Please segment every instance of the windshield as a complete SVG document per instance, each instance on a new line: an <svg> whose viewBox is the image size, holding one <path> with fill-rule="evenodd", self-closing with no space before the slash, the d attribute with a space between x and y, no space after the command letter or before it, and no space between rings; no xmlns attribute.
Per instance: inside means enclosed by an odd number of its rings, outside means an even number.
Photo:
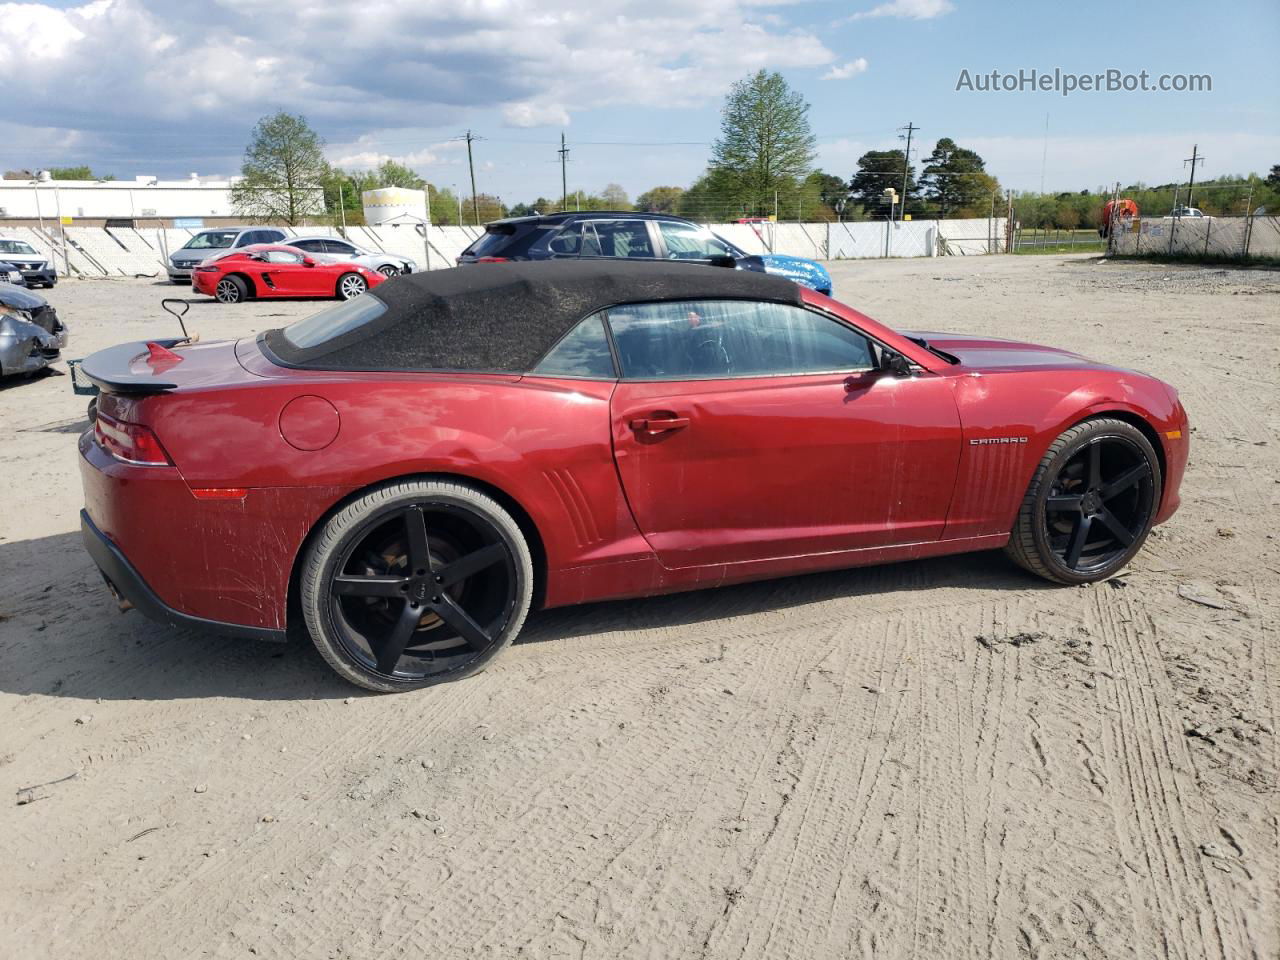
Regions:
<svg viewBox="0 0 1280 960"><path fill-rule="evenodd" d="M240 231L210 231L195 235L182 249L218 249L230 247Z"/></svg>
<svg viewBox="0 0 1280 960"><path fill-rule="evenodd" d="M370 294L366 293L349 300L336 304L314 315L284 328L282 332L287 341L293 346L300 349L310 348L326 343L370 322L385 313L387 308L383 302Z"/></svg>
<svg viewBox="0 0 1280 960"><path fill-rule="evenodd" d="M5 254L32 255L38 255L36 250L29 244L25 242L16 240L6 240L0 239L0 253Z"/></svg>

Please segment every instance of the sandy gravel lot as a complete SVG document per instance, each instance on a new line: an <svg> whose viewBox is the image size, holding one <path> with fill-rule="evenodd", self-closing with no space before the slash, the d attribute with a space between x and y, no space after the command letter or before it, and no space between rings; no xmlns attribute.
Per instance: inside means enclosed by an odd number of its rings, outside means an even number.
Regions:
<svg viewBox="0 0 1280 960"><path fill-rule="evenodd" d="M890 324L1040 340L1153 372L1179 386L1196 431L1181 513L1157 532L1122 580L1083 589L1049 588L995 554L945 559L543 613L485 675L398 698L364 695L335 679L308 645L259 645L171 630L116 611L78 540L76 446L84 405L61 375L0 387L0 957L190 957L871 958L1272 958L1280 955L1276 710L1280 692L1275 525L1280 494L1280 272L1094 264L1081 259L1001 257L834 264L838 294ZM140 280L65 282L50 295L74 330L70 356L173 329L157 302L175 289ZM207 305L188 315L205 339L247 334L310 312L310 304Z"/></svg>

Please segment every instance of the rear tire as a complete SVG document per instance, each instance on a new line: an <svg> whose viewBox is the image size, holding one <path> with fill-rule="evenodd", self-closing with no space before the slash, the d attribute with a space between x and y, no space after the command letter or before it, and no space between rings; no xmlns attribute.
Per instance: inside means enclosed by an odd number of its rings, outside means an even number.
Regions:
<svg viewBox="0 0 1280 960"><path fill-rule="evenodd" d="M244 302L248 299L248 288L246 283L239 277L232 275L220 279L215 288L215 298L220 302L226 304L232 304Z"/></svg>
<svg viewBox="0 0 1280 960"><path fill-rule="evenodd" d="M1104 580L1122 569L1141 548L1151 528L1160 499L1162 480L1159 458L1147 437L1130 423L1102 417L1083 422L1063 432L1046 451L1027 490L1005 550L1007 555L1023 568L1053 582L1074 585Z"/></svg>
<svg viewBox="0 0 1280 960"><path fill-rule="evenodd" d="M359 274L351 272L340 276L336 285L336 294L339 299L349 300L361 295L368 290L368 282Z"/></svg>
<svg viewBox="0 0 1280 960"><path fill-rule="evenodd" d="M320 528L303 561L300 579L300 596L306 626L319 653L340 676L357 685L376 692L402 692L470 676L480 671L516 638L532 602L533 567L529 548L515 520L490 496L460 482L420 480L393 483L371 490L338 512Z"/></svg>

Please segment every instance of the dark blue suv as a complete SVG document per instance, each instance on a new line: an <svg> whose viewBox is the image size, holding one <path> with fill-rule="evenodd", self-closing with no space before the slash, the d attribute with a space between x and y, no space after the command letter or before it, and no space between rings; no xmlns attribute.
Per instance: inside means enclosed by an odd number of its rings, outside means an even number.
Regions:
<svg viewBox="0 0 1280 960"><path fill-rule="evenodd" d="M586 211L506 219L487 223L485 234L474 242L456 259L459 265L500 261L611 257L634 259L672 259L725 264L730 257L737 268L783 276L795 282L830 296L832 289L830 274L819 263L803 258L778 254L750 255L701 225L677 217L653 213Z"/></svg>

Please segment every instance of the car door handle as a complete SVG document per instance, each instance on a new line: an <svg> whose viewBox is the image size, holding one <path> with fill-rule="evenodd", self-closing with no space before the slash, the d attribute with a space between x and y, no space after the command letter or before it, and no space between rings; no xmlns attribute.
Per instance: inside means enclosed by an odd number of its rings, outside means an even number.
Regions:
<svg viewBox="0 0 1280 960"><path fill-rule="evenodd" d="M631 420L629 425L632 430L651 436L664 432L672 431L688 427L690 422L687 417L670 416L666 417L638 418Z"/></svg>

